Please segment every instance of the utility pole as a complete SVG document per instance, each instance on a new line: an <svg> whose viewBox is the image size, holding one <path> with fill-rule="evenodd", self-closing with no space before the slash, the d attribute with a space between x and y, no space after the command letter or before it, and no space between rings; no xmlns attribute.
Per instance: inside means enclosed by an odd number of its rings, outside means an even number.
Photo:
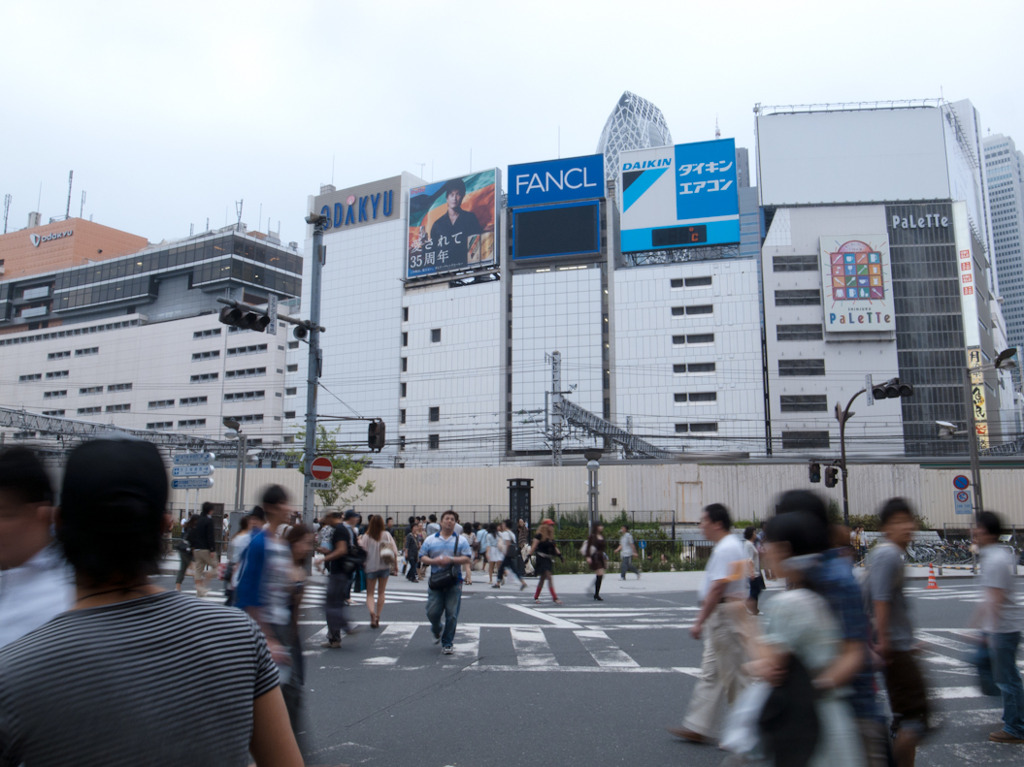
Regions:
<svg viewBox="0 0 1024 767"><path fill-rule="evenodd" d="M550 361L552 366L552 382L551 401L552 431L551 435L552 449L552 466L562 466L562 433L564 420L561 405L562 395L560 369L561 352L555 351L546 356L546 361Z"/></svg>
<svg viewBox="0 0 1024 767"><path fill-rule="evenodd" d="M313 244L310 295L310 313L308 327L307 397L305 431L305 452L303 464L304 483L303 502L303 522L310 525L313 521L315 492L310 484L312 480L311 465L316 456L317 420L317 398L318 382L322 365L322 355L319 344L320 326L322 271L325 259L323 237L328 221L327 217L316 213L311 213L305 218L306 223L313 226Z"/></svg>

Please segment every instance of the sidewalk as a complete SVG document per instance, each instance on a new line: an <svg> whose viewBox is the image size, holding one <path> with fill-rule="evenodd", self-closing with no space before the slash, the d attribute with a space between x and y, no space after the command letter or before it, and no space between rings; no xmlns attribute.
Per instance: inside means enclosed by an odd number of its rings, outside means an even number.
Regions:
<svg viewBox="0 0 1024 767"><path fill-rule="evenodd" d="M621 580L617 569L609 569L602 584L602 594L621 592L626 593L642 593L697 592L704 574L702 571L657 572L645 573L638 580L634 574L627 574L627 580ZM555 589L560 594L586 594L594 578L591 574L555 575ZM975 576L968 570L953 570L945 567L941 578L936 574L939 585L952 581L969 586ZM486 572L473 571L473 585L463 587L468 593L490 591ZM906 579L927 580L929 573L928 566L906 565ZM167 557L160 563L160 573L166 575L176 575L179 564L177 553L171 557ZM425 579L416 585L398 576L394 580L394 585L403 588L427 590ZM499 592L514 592L520 587L510 578L507 584ZM315 573L310 579L315 583L326 583L326 577ZM527 577L528 589L536 589L536 577ZM768 581L769 588L782 588L782 581ZM855 568L855 575L860 579L865 572L864 568Z"/></svg>

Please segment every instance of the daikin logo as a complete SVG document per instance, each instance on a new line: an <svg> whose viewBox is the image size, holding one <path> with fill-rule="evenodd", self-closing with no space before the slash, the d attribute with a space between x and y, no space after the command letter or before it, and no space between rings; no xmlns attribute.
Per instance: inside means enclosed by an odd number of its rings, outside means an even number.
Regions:
<svg viewBox="0 0 1024 767"><path fill-rule="evenodd" d="M672 158L660 158L662 159L633 162L627 162L623 164L622 171L634 171L668 167L672 167L673 163Z"/></svg>
<svg viewBox="0 0 1024 767"><path fill-rule="evenodd" d="M61 232L56 232L42 236L35 234L30 234L30 241L33 247L39 247L40 244L54 240L72 236L73 234L73 229Z"/></svg>

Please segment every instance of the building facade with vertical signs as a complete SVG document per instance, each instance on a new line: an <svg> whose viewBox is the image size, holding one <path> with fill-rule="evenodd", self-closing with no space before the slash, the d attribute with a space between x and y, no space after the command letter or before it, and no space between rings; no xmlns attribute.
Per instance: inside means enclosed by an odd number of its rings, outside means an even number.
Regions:
<svg viewBox="0 0 1024 767"><path fill-rule="evenodd" d="M971 368L971 395L981 448L1012 437L1002 422L1012 411L1013 398L1007 375L991 370L997 353L1005 347L1005 331L993 272L978 115L968 101L873 106L863 108L759 109L757 119L760 200L767 224L762 263L771 445L773 454L839 455L837 412L867 385L868 374L876 384L896 376L916 389L912 397L867 402L861 394L845 431L850 454L946 455L966 453L966 437L940 442L935 421L950 421L967 431L966 368Z"/></svg>

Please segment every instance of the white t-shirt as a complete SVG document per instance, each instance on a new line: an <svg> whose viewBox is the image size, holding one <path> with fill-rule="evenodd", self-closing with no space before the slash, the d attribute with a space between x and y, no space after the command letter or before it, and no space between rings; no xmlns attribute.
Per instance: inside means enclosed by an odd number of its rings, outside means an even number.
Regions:
<svg viewBox="0 0 1024 767"><path fill-rule="evenodd" d="M704 577L698 591L698 601L704 600L714 582L731 577L736 569L735 562L743 562L747 559L740 538L732 533L728 533L715 544L704 573ZM727 584L723 597L743 599L747 596L748 582L744 576ZM745 567L741 572L745 573Z"/></svg>
<svg viewBox="0 0 1024 767"><path fill-rule="evenodd" d="M1002 545L994 544L983 547L980 552L981 584L984 589L994 588L1002 590L1004 601L993 621L992 612L986 612L985 624L981 628L985 631L996 633L1010 633L1024 630L1024 610L1018 599L1014 557L1011 549Z"/></svg>

